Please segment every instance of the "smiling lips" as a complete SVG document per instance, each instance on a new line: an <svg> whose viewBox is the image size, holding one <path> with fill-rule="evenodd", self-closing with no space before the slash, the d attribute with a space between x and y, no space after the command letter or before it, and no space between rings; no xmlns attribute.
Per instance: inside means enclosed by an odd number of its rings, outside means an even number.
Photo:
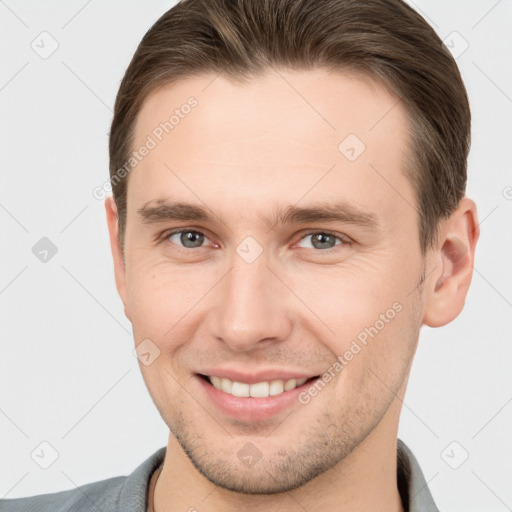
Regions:
<svg viewBox="0 0 512 512"><path fill-rule="evenodd" d="M202 372L196 374L196 381L202 389L205 395L224 417L251 424L267 420L289 408L300 406L298 398L305 388L313 383L319 376L304 375L304 372L278 368L255 371L250 371L246 368L222 368L205 368Z"/></svg>
<svg viewBox="0 0 512 512"><path fill-rule="evenodd" d="M215 388L226 393L236 397L244 397L265 398L282 394L283 392L292 390L302 385L309 379L305 378L284 380L279 379L268 381L263 381L250 384L216 376L204 376Z"/></svg>

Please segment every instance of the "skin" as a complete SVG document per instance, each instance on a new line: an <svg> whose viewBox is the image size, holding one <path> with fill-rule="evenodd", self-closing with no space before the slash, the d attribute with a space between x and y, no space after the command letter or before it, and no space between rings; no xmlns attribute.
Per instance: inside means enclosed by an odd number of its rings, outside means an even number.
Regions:
<svg viewBox="0 0 512 512"><path fill-rule="evenodd" d="M408 141L408 118L397 98L382 85L362 76L318 70L272 72L242 85L220 76L206 74L167 85L146 97L135 127L134 148L141 146L154 128L193 95L199 104L129 173L124 260L118 239L117 207L110 197L105 202L117 287L132 326L136 345L149 338L160 350L160 356L141 370L151 396L170 432L165 461L155 489L155 511L164 512L190 509L214 511L262 510L355 510L402 511L396 480L396 443L400 411L421 325L442 326L456 318L462 309L471 279L475 247L479 234L475 203L465 197L451 217L440 222L439 241L426 255L421 255L415 194L402 169ZM350 347L353 340L398 301L402 309L307 405L295 402L283 412L261 421L226 416L210 401L195 375L206 367L227 367L250 372L257 368L284 369L320 376ZM323 221L273 225L270 220L277 207L316 205L343 200L376 217L379 226L371 228L340 221ZM217 216L213 223L191 220L146 224L136 212L149 202L160 199L191 202L209 209ZM353 132L365 143L366 150L352 163L337 149L341 141ZM165 236L173 227L202 232L206 237L199 247L185 247L179 235ZM264 252L248 264L235 250L248 235L255 239ZM244 465L236 454L250 441L262 456L252 468ZM325 231L340 237L328 252L314 244L314 235Z"/></svg>

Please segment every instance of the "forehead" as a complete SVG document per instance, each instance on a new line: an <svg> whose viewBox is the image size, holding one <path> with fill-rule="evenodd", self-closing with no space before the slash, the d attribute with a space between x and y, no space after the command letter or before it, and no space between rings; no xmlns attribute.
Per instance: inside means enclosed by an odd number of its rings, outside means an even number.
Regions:
<svg viewBox="0 0 512 512"><path fill-rule="evenodd" d="M235 82L223 75L208 74L182 79L175 83L165 85L151 92L145 99L135 124L135 139L140 141L172 117L172 133L178 138L187 128L194 131L202 138L199 142L202 150L211 143L227 143L230 139L238 147L243 136L271 136L280 142L301 142L308 146L320 139L327 145L331 140L334 144L333 149L337 151L337 143L346 133L355 133L365 142L374 143L374 134L381 135L382 130L391 125L395 128L405 128L406 116L398 97L383 85L367 76L348 72L330 72L321 68L304 71L281 70L267 71L266 75L241 82ZM186 107L191 98L195 98L198 106L191 108ZM399 146L403 130L399 130L395 141ZM264 146L258 146L258 150L264 150Z"/></svg>
<svg viewBox="0 0 512 512"><path fill-rule="evenodd" d="M395 201L399 195L414 202L413 192L402 171L408 142L408 117L399 98L379 83L364 76L317 69L305 71L276 70L243 83L233 82L223 75L207 74L178 81L155 90L145 100L135 125L133 149L137 150L151 139L153 147L129 175L128 202L135 209L151 200L172 197L178 193L188 200L222 198L229 197L242 208L254 208L257 203L269 206L286 201L294 203L307 196L316 202L321 196L333 200L341 194L350 195L354 202L374 208L386 208L386 202Z"/></svg>

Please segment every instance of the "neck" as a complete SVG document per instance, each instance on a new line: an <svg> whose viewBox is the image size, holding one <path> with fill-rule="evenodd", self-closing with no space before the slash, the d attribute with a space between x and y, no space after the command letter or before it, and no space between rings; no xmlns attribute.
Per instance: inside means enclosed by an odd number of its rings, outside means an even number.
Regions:
<svg viewBox="0 0 512 512"><path fill-rule="evenodd" d="M154 504L154 512L174 512L186 510L197 510L211 512L222 512L255 511L264 510L269 512L284 511L318 512L328 510L336 510L342 512L357 510L376 510L384 512L404 512L397 486L397 429L399 409L398 404L395 411L393 406L372 433L347 456L335 466L300 487L285 493L265 495L253 495L237 493L214 485L196 469L172 434L170 435L163 467L155 489Z"/></svg>

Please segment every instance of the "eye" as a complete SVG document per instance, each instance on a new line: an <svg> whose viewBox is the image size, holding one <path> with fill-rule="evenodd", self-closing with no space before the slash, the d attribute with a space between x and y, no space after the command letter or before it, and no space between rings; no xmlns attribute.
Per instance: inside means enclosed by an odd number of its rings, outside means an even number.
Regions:
<svg viewBox="0 0 512 512"><path fill-rule="evenodd" d="M186 249L200 248L205 240L209 240L204 234L198 231L188 229L176 230L166 233L163 238L179 246L185 247Z"/></svg>
<svg viewBox="0 0 512 512"><path fill-rule="evenodd" d="M311 248L327 252L339 245L349 245L349 240L342 239L342 237L326 231L315 231L307 234L302 237L299 242L299 246L305 248ZM200 248L204 246L205 241L210 241L208 237L203 233L199 231L190 229L178 229L164 233L162 237L164 241L168 241L181 248L189 249ZM309 243L305 242L309 239Z"/></svg>
<svg viewBox="0 0 512 512"><path fill-rule="evenodd" d="M346 245L349 243L340 237L331 233L322 231L318 231L314 232L311 232L302 237L301 241L305 240L310 239L310 243L306 245L306 248L311 248L326 251L330 250L339 245Z"/></svg>

